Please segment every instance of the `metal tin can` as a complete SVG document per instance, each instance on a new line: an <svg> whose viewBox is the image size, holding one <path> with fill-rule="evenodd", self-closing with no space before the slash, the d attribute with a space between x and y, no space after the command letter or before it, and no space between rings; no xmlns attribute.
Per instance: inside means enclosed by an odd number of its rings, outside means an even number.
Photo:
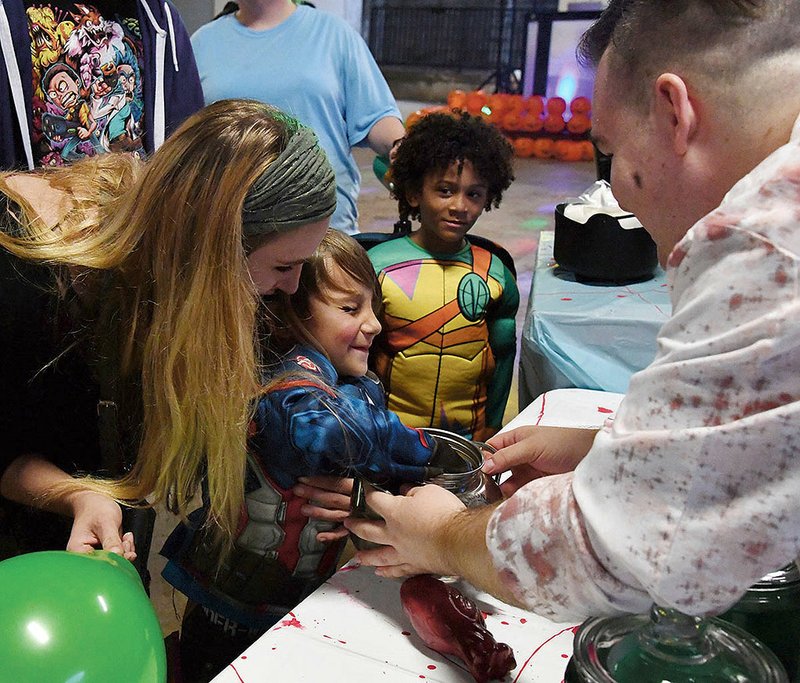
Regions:
<svg viewBox="0 0 800 683"><path fill-rule="evenodd" d="M800 681L800 570L795 561L777 571L766 575L750 588L738 603L719 617L736 625L750 633L772 650L784 666L791 681Z"/></svg>

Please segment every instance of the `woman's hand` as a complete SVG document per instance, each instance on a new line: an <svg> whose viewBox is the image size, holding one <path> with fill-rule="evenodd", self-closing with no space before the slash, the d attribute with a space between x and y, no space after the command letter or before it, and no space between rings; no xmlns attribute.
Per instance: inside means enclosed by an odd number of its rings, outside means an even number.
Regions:
<svg viewBox="0 0 800 683"><path fill-rule="evenodd" d="M361 564L375 566L377 574L387 577L397 577L423 573L451 574L453 570L447 560L441 541L454 517L465 510L464 504L453 494L438 486L427 485L411 488L405 496L396 496L373 490L366 493L367 502L370 508L382 516L384 521L350 518L345 521L345 526L359 537L386 546L380 548L358 552L355 557Z"/></svg>
<svg viewBox="0 0 800 683"><path fill-rule="evenodd" d="M136 558L134 539L132 532L122 533L122 512L120 506L112 499L102 494L91 491L82 491L69 496L74 519L70 536L66 550L86 553L97 547L119 554L132 563Z"/></svg>
<svg viewBox="0 0 800 683"><path fill-rule="evenodd" d="M308 499L308 503L301 507L301 513L315 519L337 523L339 526L329 531L321 532L316 537L321 542L330 542L347 536L349 531L340 524L348 517L350 510L350 499L353 483L353 479L331 476L319 475L310 477L301 477L298 484L293 487L293 491L297 496Z"/></svg>
<svg viewBox="0 0 800 683"><path fill-rule="evenodd" d="M498 435L489 440L489 444L498 449L494 454L485 454L484 473L492 475L510 470L512 474L500 487L506 497L511 495L518 489L534 479L553 474L559 474L572 471L589 451L598 430L537 426L525 426Z"/></svg>

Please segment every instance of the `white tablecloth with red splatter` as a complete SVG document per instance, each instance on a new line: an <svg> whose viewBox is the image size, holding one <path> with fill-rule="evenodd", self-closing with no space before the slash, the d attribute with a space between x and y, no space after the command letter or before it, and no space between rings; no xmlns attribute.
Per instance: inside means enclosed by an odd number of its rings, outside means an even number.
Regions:
<svg viewBox="0 0 800 683"><path fill-rule="evenodd" d="M428 648L414 632L402 609L399 593L400 581L378 578L371 568L358 568L348 565L337 572L333 577L270 630L214 679L214 683L259 683L269 681L305 681L317 683L372 683L379 681L467 682L474 680L457 657L446 657ZM516 683L561 683L577 625L556 623L500 602L460 581L456 586L476 602L484 614L487 627L498 641L507 643L513 648L517 665L505 680ZM594 391L565 389L545 393L525 409L505 429L525 424L598 427L614 413L623 395Z"/></svg>
<svg viewBox="0 0 800 683"><path fill-rule="evenodd" d="M553 231L541 233L526 316L521 337L519 391L520 405L525 405L541 393L558 388L575 387L615 392L626 392L632 374L648 366L656 354L656 335L669 317L671 305L665 273L659 268L654 278L646 282L624 285L590 285L577 282L572 274L559 268L553 259Z"/></svg>

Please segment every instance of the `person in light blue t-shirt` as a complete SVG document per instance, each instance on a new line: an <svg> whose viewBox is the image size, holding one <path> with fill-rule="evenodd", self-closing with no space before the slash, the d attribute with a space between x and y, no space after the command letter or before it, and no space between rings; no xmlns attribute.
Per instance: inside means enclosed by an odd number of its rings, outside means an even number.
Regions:
<svg viewBox="0 0 800 683"><path fill-rule="evenodd" d="M330 225L348 233L357 232L357 199L360 183L360 174L350 148L366 144L378 154L386 155L405 132L396 103L385 80L362 38L346 22L331 14L306 6L297 6L290 0L240 0L238 11L220 17L200 29L191 37L206 103L228 98L252 98L269 103L287 112L315 131L334 168L337 185L337 208Z"/></svg>

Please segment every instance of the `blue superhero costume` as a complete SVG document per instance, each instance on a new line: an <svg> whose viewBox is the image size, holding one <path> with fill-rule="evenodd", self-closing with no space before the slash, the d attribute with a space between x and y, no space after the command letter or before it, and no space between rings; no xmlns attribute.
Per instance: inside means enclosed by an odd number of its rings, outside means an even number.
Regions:
<svg viewBox="0 0 800 683"><path fill-rule="evenodd" d="M295 496L291 489L299 477L321 474L348 475L358 474L392 489L406 482L422 482L426 477L426 466L433 455L434 443L423 434L402 424L397 416L386 409L384 393L379 381L373 375L340 379L328 358L311 348L298 345L286 355L272 377L276 378L258 402L250 430L245 506L234 549L217 573L217 557L210 539L202 529L205 516L203 508L191 514L188 525L178 525L160 552L170 560L163 572L164 578L189 598L242 625L259 629L268 629L333 573L346 539L325 545L315 540L318 532L331 527L330 523L313 520L299 513L306 500Z"/></svg>

